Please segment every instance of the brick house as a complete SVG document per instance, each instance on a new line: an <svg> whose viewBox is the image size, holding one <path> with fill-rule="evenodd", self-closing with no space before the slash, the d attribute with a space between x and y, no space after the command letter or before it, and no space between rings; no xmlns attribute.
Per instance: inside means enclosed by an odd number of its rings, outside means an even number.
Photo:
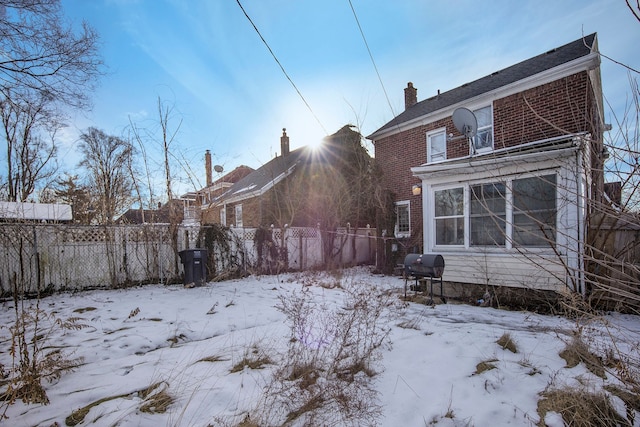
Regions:
<svg viewBox="0 0 640 427"><path fill-rule="evenodd" d="M219 224L236 227L257 227L264 224L264 213L271 210L272 201L270 197L270 190L292 174L298 164L306 158L307 151L305 147L290 152L289 147L289 138L286 133L284 128L281 140L281 154L257 169L250 172L214 196L203 205L203 224Z"/></svg>
<svg viewBox="0 0 640 427"><path fill-rule="evenodd" d="M409 247L416 245L425 253L441 253L446 259L445 280L460 283L487 284L561 291L567 289L584 293L582 245L586 236L590 204L601 200L603 189L602 165L605 154L602 141L603 123L602 94L596 33L585 37L448 91L418 102L416 89L410 82L405 90L405 111L367 137L374 142L376 160L383 170L383 186L393 193L396 211L395 235ZM453 113L461 107L473 112L477 126L476 135L468 139L454 126Z"/></svg>
<svg viewBox="0 0 640 427"><path fill-rule="evenodd" d="M198 191L186 193L179 198L183 201L184 210L184 218L183 222L185 225L208 224L217 222L216 218L211 217L212 212L209 208L212 203L222 194L237 182L254 171L251 167L243 165L237 167L214 181L213 176L214 166L212 166L211 152L206 149L205 156L205 168L206 186ZM215 165L216 172L220 173L223 169Z"/></svg>
<svg viewBox="0 0 640 427"><path fill-rule="evenodd" d="M326 137L319 147L305 146L291 151L289 137L284 129L280 139L281 145L280 154L238 181L212 200L203 213L203 218L207 218L206 223L220 223L224 225L238 227L268 227L273 224L277 228L286 226L313 227L322 224L323 229L334 227L339 224L325 222L329 216L334 221L337 217L330 206L331 199L347 199L344 194L354 190L353 185L344 178L348 156L353 155L354 150L362 149L360 134L347 125L334 134Z"/></svg>

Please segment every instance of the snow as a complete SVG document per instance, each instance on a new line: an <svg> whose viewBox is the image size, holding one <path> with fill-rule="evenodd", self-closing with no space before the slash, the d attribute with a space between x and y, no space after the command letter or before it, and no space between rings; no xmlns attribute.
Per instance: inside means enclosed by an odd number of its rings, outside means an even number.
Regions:
<svg viewBox="0 0 640 427"><path fill-rule="evenodd" d="M119 290L100 290L55 295L41 299L40 307L62 320L73 318L85 327L74 330L53 327L45 345L62 349L69 358L82 358L81 365L51 383L44 382L50 405L16 403L7 409L7 426L49 426L56 422L62 427L71 412L103 399L109 399L92 407L79 425L116 426L185 426L236 425L256 408L271 380L277 361L260 369L245 368L232 373L231 368L250 354L260 352L275 361L285 359L292 332L287 316L278 307L282 298L290 298L306 289L319 311L343 304L349 283L365 283L374 293L385 289L394 302L383 319L390 328L387 346L382 347L382 361L373 380L382 413L377 426L469 426L537 425L539 418L536 408L540 393L550 386L581 385L598 388L607 382L589 372L582 363L570 369L559 355L573 336L578 321L561 317L465 305L451 301L433 306L400 302L404 281L397 277L373 275L365 267L343 271L340 287L326 286L339 280L323 274L297 273L232 280L189 289L178 285L151 285ZM640 339L640 324L638 316L610 314L600 322L580 326L598 340L605 340L609 330L617 331L618 345L636 349ZM174 399L165 412L151 413L140 411L146 400L139 391L157 383ZM16 320L12 301L2 303L0 363L11 367L9 326ZM495 342L506 332L517 345L517 354L503 348ZM562 425L562 417L550 411L544 418L549 426ZM477 363L490 361L496 368L475 374ZM324 335L317 321L308 331L311 342L313 334Z"/></svg>

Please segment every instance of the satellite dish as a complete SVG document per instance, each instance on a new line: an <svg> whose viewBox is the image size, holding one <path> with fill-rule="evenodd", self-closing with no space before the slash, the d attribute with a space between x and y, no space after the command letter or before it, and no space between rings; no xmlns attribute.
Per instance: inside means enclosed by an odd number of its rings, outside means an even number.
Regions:
<svg viewBox="0 0 640 427"><path fill-rule="evenodd" d="M458 131L466 137L471 138L475 136L477 132L478 125L477 124L477 119L474 113L468 109L463 107L458 107L453 113L452 117L454 125Z"/></svg>
<svg viewBox="0 0 640 427"><path fill-rule="evenodd" d="M219 173L223 172L224 169L223 168L221 165L215 165L214 168L215 172Z"/></svg>

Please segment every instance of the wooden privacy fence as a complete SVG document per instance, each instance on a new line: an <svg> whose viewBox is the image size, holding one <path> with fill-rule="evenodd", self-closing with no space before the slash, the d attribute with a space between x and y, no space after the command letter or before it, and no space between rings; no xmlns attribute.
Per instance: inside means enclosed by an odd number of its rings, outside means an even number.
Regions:
<svg viewBox="0 0 640 427"><path fill-rule="evenodd" d="M16 224L0 224L0 293L5 296L14 292L30 294L68 290L79 290L97 288L115 288L138 283L169 283L182 281L183 268L178 253L182 250L205 246L206 227L172 227L168 225L139 225L83 226L58 224L54 225L20 223ZM275 271L312 269L327 265L329 256L334 265L366 264L375 260L375 237L372 230L366 229L356 231L344 229L333 232L332 251L323 250L323 233L318 228L291 228L269 230L275 256L269 260ZM238 268L250 273L262 271L256 241L256 229L232 228L223 232L227 235L226 244L214 242L209 255L214 271L210 272L209 279L230 268Z"/></svg>
<svg viewBox="0 0 640 427"><path fill-rule="evenodd" d="M604 215L600 217L596 217L594 221L598 226L593 245L595 249L587 248L586 260L591 264L591 272L594 277L590 297L594 304L604 309L620 310L631 308L636 312L640 309L640 218L638 214L620 213L616 215Z"/></svg>

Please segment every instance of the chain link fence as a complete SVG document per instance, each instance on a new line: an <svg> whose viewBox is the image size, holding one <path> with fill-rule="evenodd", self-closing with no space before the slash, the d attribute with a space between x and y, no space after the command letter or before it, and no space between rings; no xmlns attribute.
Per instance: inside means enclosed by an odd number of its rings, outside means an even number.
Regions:
<svg viewBox="0 0 640 427"><path fill-rule="evenodd" d="M145 283L180 283L184 271L178 254L181 250L199 247L208 248L208 280L223 279L229 270L244 273L271 273L288 270L303 270L321 267L327 263L320 230L315 228L292 228L263 230L259 229L151 225L86 226L57 224L0 223L0 293L4 296L13 294L28 295L99 288L115 288ZM336 249L331 256L341 265L367 264L375 259L375 237L370 229L355 231L343 229L335 232L334 244Z"/></svg>

